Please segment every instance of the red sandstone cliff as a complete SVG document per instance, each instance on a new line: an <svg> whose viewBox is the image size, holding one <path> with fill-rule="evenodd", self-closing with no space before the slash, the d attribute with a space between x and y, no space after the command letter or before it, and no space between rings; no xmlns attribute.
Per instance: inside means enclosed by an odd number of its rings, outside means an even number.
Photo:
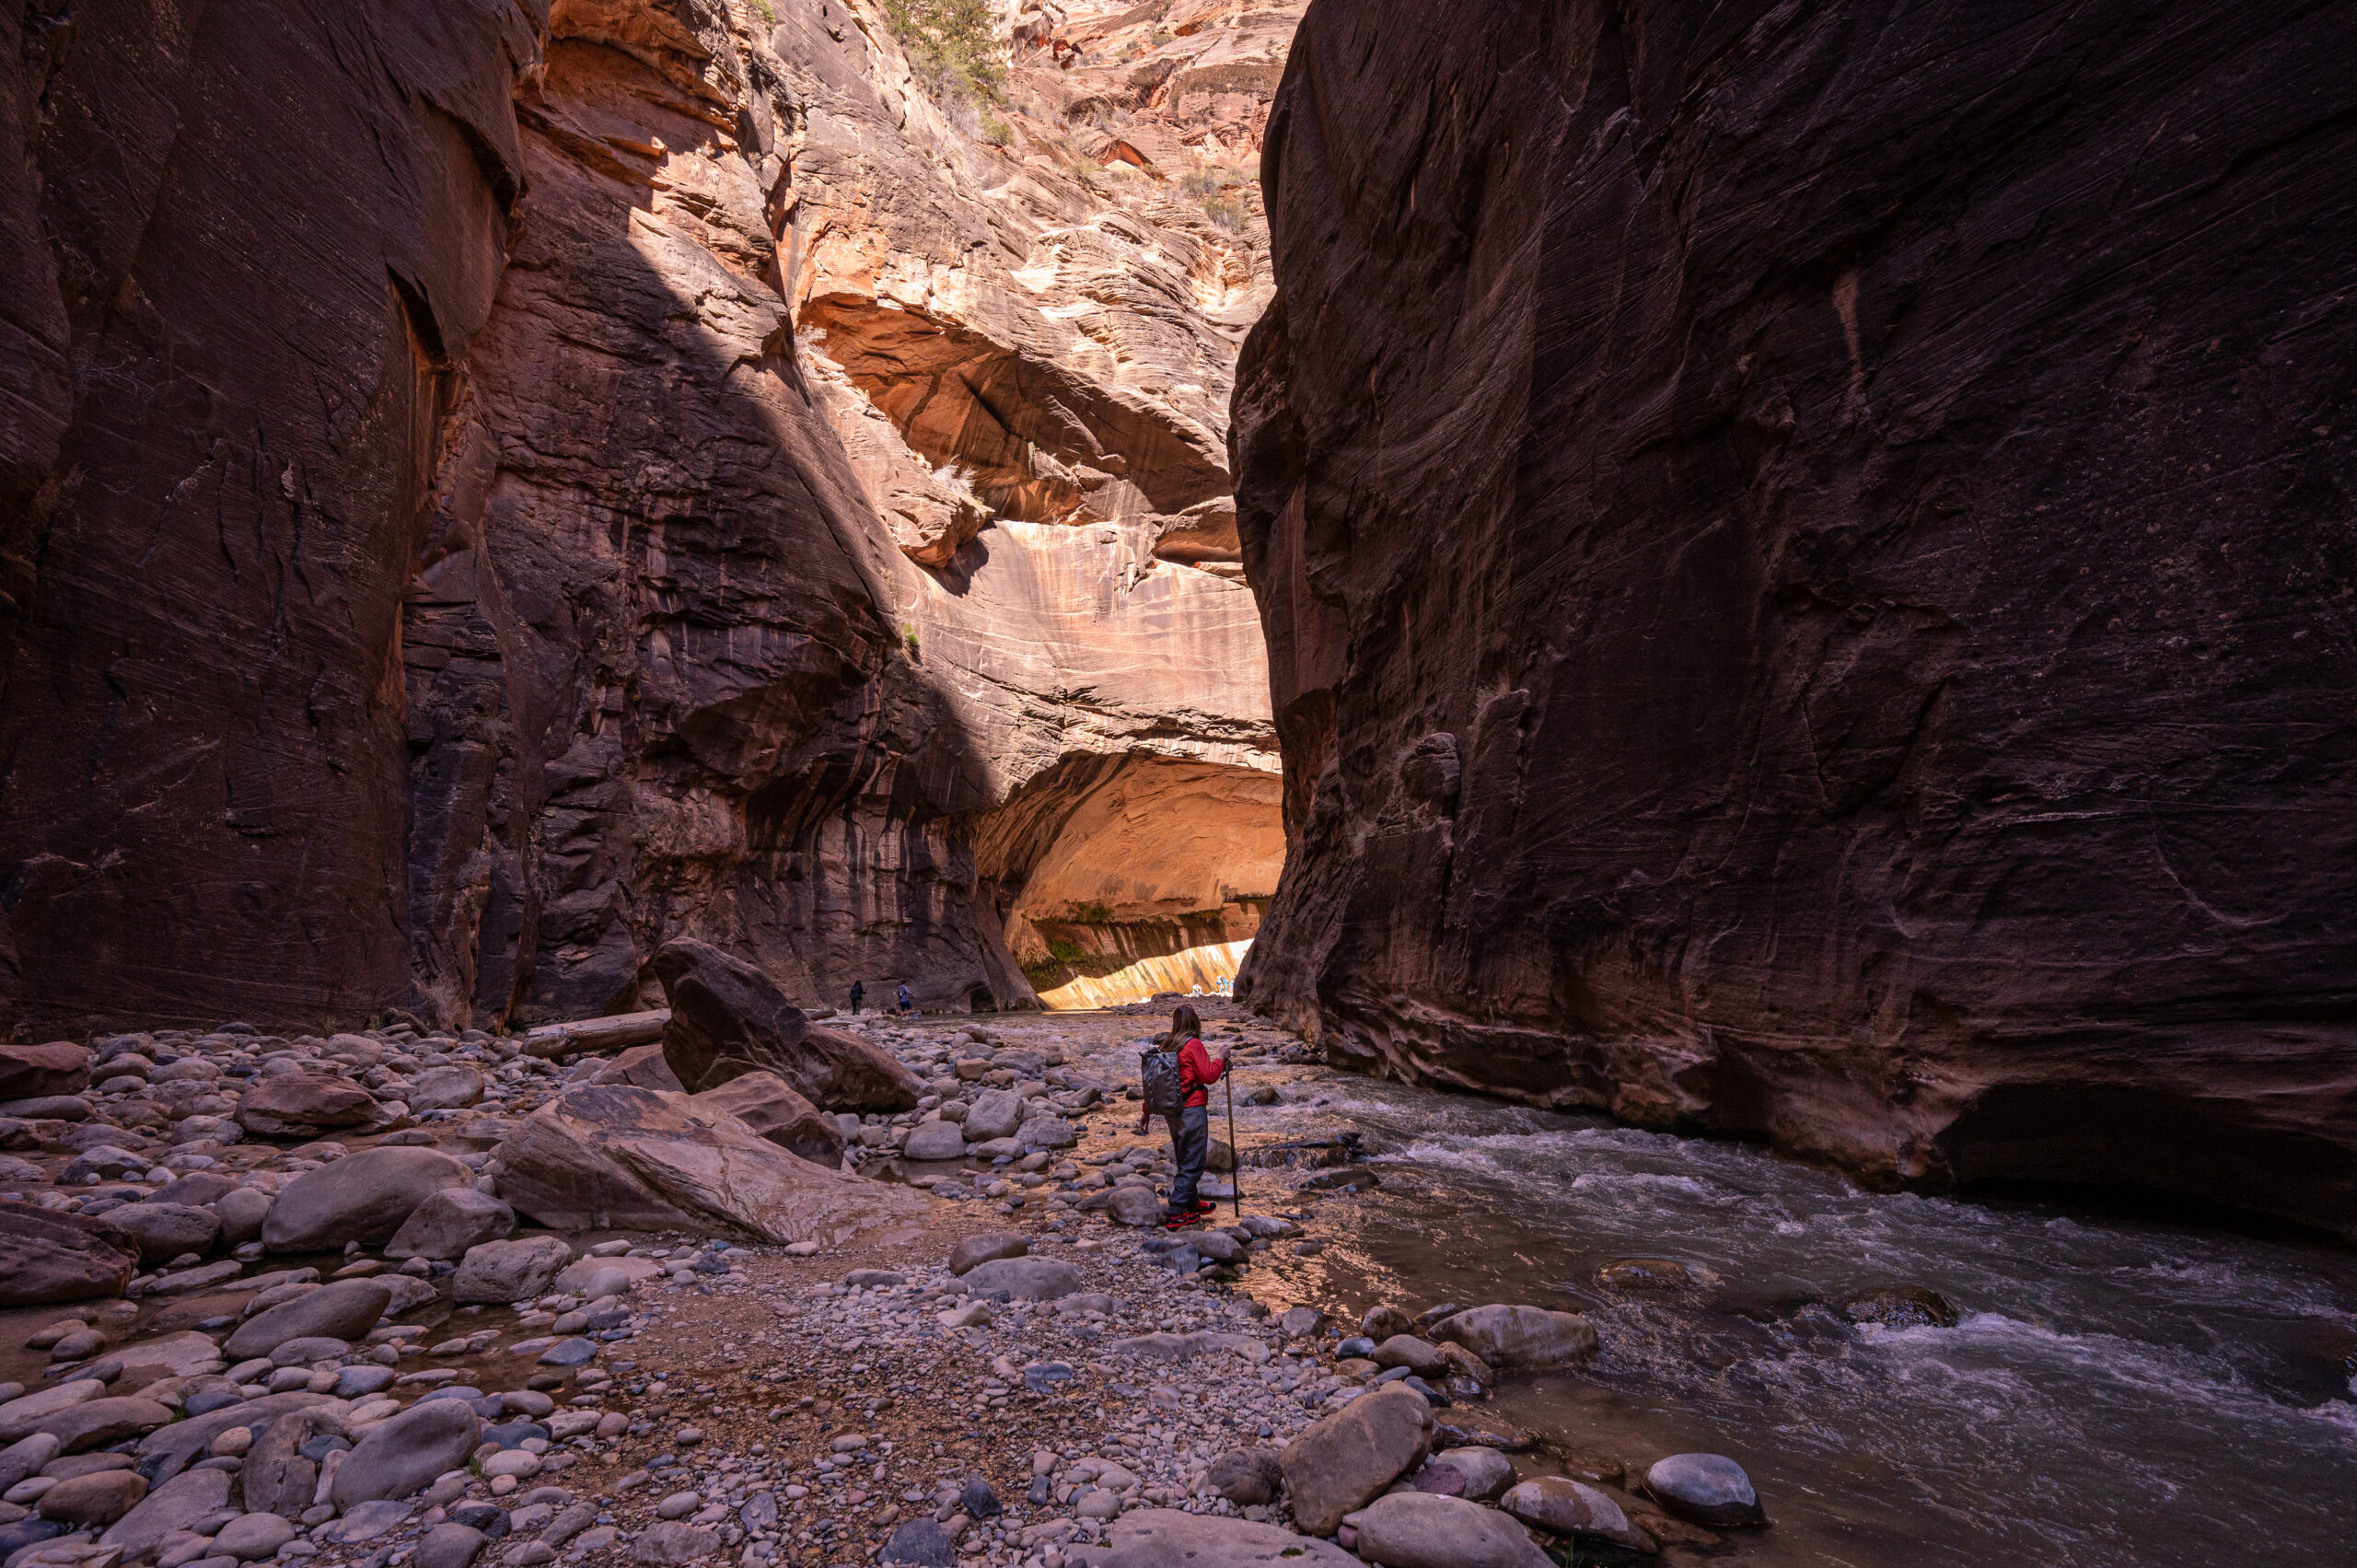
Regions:
<svg viewBox="0 0 2357 1568"><path fill-rule="evenodd" d="M2357 340L2357 14L2322 6L1536 5L1474 0L1442 26L1402 0L1318 0L1296 38L1262 165L1282 301L1257 328L1240 368L1233 439L1244 551L1268 633L1293 859L1245 978L1256 1005L1317 1029L1331 1057L1387 1074L1608 1109L1642 1122L1753 1132L1890 1180L1932 1184L2005 1177L2149 1182L2357 1230L2357 580L2351 352Z"/></svg>
<svg viewBox="0 0 2357 1568"><path fill-rule="evenodd" d="M1035 7L1018 23L1006 145L925 92L870 0L455 0L15 9L0 27L0 882L6 993L20 1019L323 1023L397 1005L472 1025L598 1012L642 997L653 948L684 932L749 956L807 999L905 977L933 1006L1027 1002L1040 923L1062 915L1107 960L1250 930L1282 855L1257 623L1235 567L1223 430L1235 348L1268 292L1264 226L1175 183L1250 154L1283 48L1260 37L1261 84L1192 96L1128 80L1147 55L1195 58L1248 28L1186 41ZM1087 842L1108 802L1144 800L1170 854ZM1173 171L1104 172L1117 132L1167 137Z"/></svg>

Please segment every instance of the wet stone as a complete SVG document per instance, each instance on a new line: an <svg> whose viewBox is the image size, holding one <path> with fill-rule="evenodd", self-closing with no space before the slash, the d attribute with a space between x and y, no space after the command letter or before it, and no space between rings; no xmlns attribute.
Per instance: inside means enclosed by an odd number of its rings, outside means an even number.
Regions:
<svg viewBox="0 0 2357 1568"><path fill-rule="evenodd" d="M1747 1472L1731 1458L1711 1454L1686 1454L1668 1457L1654 1464L1646 1473L1646 1488L1668 1511L1699 1525L1724 1526L1763 1523L1765 1516Z"/></svg>

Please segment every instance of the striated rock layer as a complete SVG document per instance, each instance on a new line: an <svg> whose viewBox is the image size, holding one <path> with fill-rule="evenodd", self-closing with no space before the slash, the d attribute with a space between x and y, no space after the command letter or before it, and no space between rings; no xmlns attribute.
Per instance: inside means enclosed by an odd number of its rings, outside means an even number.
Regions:
<svg viewBox="0 0 2357 1568"><path fill-rule="evenodd" d="M1004 940L1054 838L980 868L993 814L1068 761L1216 770L1276 842L1275 765L1256 620L1235 567L1223 430L1235 348L1269 290L1263 227L1178 203L1163 223L1050 166L1044 123L998 146L926 97L873 0L457 0L442 6L280 0L235 11L44 7L1 19L0 307L0 986L15 1016L48 1024L237 1018L308 1027L401 1006L451 1026L582 1016L659 1001L648 957L682 933L725 947L807 1001L908 980L926 1005L1028 1005L1035 993ZM1192 873L1134 891L1148 913L1202 891ZM894 371L895 331L958 345ZM1273 852L1228 892L1272 893Z"/></svg>
<svg viewBox="0 0 2357 1568"><path fill-rule="evenodd" d="M1292 859L1244 975L1255 1005L1316 1029L1334 1060L1666 1125L1757 1132L1885 1180L1935 1185L2008 1178L2147 1183L2357 1231L2357 544L2349 353L2357 330L2357 87L2339 65L2357 41L2348 8L2094 5L2021 18L2001 8L1864 6L1548 6L1475 0L1441 29L1401 0L1315 5L1295 41L1263 162L1281 294L1240 366L1234 438L1242 544L1269 637Z"/></svg>

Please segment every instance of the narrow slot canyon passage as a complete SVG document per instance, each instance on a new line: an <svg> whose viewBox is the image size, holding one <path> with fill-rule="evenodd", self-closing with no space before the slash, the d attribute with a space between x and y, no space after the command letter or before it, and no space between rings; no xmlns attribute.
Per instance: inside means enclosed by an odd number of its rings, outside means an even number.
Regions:
<svg viewBox="0 0 2357 1568"><path fill-rule="evenodd" d="M1660 0L31 0L0 8L0 1553L18 1568L2349 1568L2357 1513L2357 5Z"/></svg>

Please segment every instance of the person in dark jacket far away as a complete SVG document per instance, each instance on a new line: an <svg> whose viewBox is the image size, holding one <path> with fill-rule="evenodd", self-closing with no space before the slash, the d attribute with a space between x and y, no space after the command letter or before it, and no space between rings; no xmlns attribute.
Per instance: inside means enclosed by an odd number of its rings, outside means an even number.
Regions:
<svg viewBox="0 0 2357 1568"><path fill-rule="evenodd" d="M904 982L897 987L896 997L899 1012L903 1015L912 1014L915 1010L911 993Z"/></svg>
<svg viewBox="0 0 2357 1568"><path fill-rule="evenodd" d="M1216 1206L1211 1200L1197 1198L1197 1188L1205 1167L1209 1146L1208 1086L1217 1083L1227 1069L1229 1048L1226 1042L1209 1051L1200 1038L1201 1019L1192 1005L1182 1004L1174 1010L1171 1030L1144 1058L1144 1102L1136 1132L1146 1133L1153 1114L1163 1114L1172 1140L1175 1171L1168 1195L1166 1229L1193 1224Z"/></svg>
<svg viewBox="0 0 2357 1568"><path fill-rule="evenodd" d="M865 993L864 984L855 979L850 989L850 998L853 1013L856 1016L860 1014Z"/></svg>

